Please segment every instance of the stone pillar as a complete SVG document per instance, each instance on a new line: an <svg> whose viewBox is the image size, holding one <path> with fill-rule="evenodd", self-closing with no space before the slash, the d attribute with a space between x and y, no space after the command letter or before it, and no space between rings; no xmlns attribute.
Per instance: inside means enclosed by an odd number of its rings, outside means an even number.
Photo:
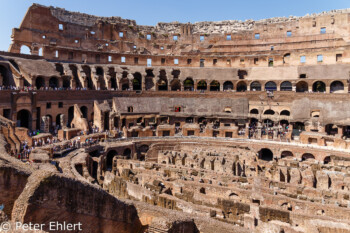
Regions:
<svg viewBox="0 0 350 233"><path fill-rule="evenodd" d="M141 90L146 90L146 81L147 73L145 72L141 74L142 78Z"/></svg>
<svg viewBox="0 0 350 233"><path fill-rule="evenodd" d="M48 78L44 78L45 87L49 87L49 79Z"/></svg>
<svg viewBox="0 0 350 233"><path fill-rule="evenodd" d="M330 86L328 84L326 87L326 93L330 93Z"/></svg>
<svg viewBox="0 0 350 233"><path fill-rule="evenodd" d="M63 86L63 77L61 76L58 80L58 88L64 87Z"/></svg>
<svg viewBox="0 0 350 233"><path fill-rule="evenodd" d="M250 91L250 85L247 85L247 91Z"/></svg>
<svg viewBox="0 0 350 233"><path fill-rule="evenodd" d="M277 85L277 91L280 91L280 85Z"/></svg>
<svg viewBox="0 0 350 233"><path fill-rule="evenodd" d="M342 138L343 136L343 131L344 127L342 126L337 126L338 130L338 132L336 136L337 137Z"/></svg>

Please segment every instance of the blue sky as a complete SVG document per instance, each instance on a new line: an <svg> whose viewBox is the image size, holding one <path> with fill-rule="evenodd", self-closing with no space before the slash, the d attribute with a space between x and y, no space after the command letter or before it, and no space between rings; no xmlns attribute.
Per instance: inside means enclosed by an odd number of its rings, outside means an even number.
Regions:
<svg viewBox="0 0 350 233"><path fill-rule="evenodd" d="M0 50L7 51L10 43L10 39L12 28L19 26L28 8L32 3L36 3L61 7L71 11L77 11L100 16L119 16L123 18L134 19L138 24L145 25L154 25L158 22L170 22L174 21L185 22L212 21L236 19L241 20L252 19L256 20L266 18L295 15L296 16L302 16L308 13L317 13L334 9L350 8L350 0L284 0L169 0L76 0L38 0L34 1L28 0L0 0Z"/></svg>

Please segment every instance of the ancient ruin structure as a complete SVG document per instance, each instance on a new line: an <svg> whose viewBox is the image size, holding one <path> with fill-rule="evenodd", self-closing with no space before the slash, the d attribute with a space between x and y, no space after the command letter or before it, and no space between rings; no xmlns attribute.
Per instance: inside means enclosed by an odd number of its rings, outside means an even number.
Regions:
<svg viewBox="0 0 350 233"><path fill-rule="evenodd" d="M4 203L4 210L0 212L0 221L43 223L71 220L75 223L82 222L83 232L283 232L327 232L350 233L350 112L349 89L350 67L350 10L339 10L306 16L260 20L183 23L159 23L155 26L140 26L135 21L114 17L100 17L34 4L28 10L19 28L13 29L11 45L8 52L0 52L0 120L1 124L0 145L0 205ZM22 54L26 47L30 54Z"/></svg>

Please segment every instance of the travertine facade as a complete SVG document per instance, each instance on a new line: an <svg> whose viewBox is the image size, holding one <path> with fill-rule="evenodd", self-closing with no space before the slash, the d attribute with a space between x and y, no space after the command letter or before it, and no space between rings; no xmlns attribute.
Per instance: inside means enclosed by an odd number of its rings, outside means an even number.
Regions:
<svg viewBox="0 0 350 233"><path fill-rule="evenodd" d="M350 71L350 10L339 10L306 16L260 20L183 23L159 23L155 26L140 26L135 21L116 17L100 17L34 4L28 10L19 28L13 29L12 42L8 52L0 52L0 120L1 124L0 163L0 202L5 204L4 212L0 211L0 221L44 222L74 218L85 225L84 232L343 232L350 232L349 192L350 140L350 103L348 99ZM31 55L20 54L25 45L29 48ZM24 165L18 158L30 162Z"/></svg>

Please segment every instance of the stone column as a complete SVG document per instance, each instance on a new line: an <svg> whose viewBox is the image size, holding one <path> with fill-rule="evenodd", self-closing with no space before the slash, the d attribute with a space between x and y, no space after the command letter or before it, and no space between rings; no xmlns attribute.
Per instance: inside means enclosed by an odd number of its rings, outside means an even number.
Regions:
<svg viewBox="0 0 350 233"><path fill-rule="evenodd" d="M132 74L128 74L127 77L129 81L129 89L132 90L133 90L133 82L134 76Z"/></svg>
<svg viewBox="0 0 350 233"><path fill-rule="evenodd" d="M330 86L328 84L326 87L326 93L330 93Z"/></svg>

